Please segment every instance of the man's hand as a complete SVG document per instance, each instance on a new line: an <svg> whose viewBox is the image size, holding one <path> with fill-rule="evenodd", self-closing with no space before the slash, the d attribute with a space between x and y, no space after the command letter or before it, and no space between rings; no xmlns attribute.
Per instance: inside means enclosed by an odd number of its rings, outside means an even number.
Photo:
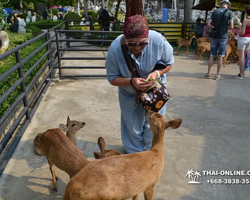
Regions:
<svg viewBox="0 0 250 200"><path fill-rule="evenodd" d="M144 91L150 86L152 85L152 82L146 82L145 79L141 78L133 78L132 82L134 86L137 90Z"/></svg>
<svg viewBox="0 0 250 200"><path fill-rule="evenodd" d="M151 79L149 78L156 79L158 78L158 73L155 71L154 71L150 73L146 79L147 80Z"/></svg>

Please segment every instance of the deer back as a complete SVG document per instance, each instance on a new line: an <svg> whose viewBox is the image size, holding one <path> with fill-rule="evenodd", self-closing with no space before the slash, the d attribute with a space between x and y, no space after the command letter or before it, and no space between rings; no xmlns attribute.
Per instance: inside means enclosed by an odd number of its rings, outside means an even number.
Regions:
<svg viewBox="0 0 250 200"><path fill-rule="evenodd" d="M42 148L48 160L50 161L60 169L67 172L71 177L75 174L81 169L89 162L85 157L81 151L81 150L76 147L62 131L58 128L54 129L50 129L45 132L41 135L40 141L40 145Z"/></svg>

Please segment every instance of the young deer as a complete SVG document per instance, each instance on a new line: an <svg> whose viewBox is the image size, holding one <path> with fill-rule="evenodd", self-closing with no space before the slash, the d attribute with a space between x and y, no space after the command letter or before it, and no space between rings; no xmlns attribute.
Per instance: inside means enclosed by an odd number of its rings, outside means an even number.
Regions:
<svg viewBox="0 0 250 200"><path fill-rule="evenodd" d="M117 150L110 149L106 149L106 144L103 138L101 137L99 137L98 140L98 145L100 149L101 152L93 152L95 158L98 159L102 159L107 157L116 156L114 155L119 155L121 154L116 151Z"/></svg>
<svg viewBox="0 0 250 200"><path fill-rule="evenodd" d="M230 54L232 57L232 59L238 60L238 50L236 45L235 47L236 40L231 40L227 42L229 43L227 44L225 57L223 59L223 67L225 67L225 65L230 63L231 62L230 60L227 64L227 60Z"/></svg>
<svg viewBox="0 0 250 200"><path fill-rule="evenodd" d="M71 179L67 185L63 199L64 200L101 200L114 199L118 200L122 199L133 198L133 200L138 200L138 194L144 191L144 196L145 200L153 200L154 188L160 177L164 167L164 133L166 128L170 127L174 129L178 128L181 125L182 119L176 119L168 122L160 113L148 112L147 116L149 121L150 127L153 133L153 138L151 150L132 154L126 154L118 156L115 156L103 159L94 160L87 165Z"/></svg>
<svg viewBox="0 0 250 200"><path fill-rule="evenodd" d="M199 60L199 58L203 61L202 55L205 51L209 51L210 53L210 47L212 45L208 42L201 42L197 44L197 60Z"/></svg>
<svg viewBox="0 0 250 200"><path fill-rule="evenodd" d="M193 38L195 38L195 36L196 35L192 34L191 33L190 38L189 40L181 38L177 39L177 44L178 46L176 50L177 55L179 55L179 48L183 46L186 47L186 55L188 55L189 49L189 47L191 43Z"/></svg>
<svg viewBox="0 0 250 200"><path fill-rule="evenodd" d="M53 186L53 192L57 192L56 173L55 175L54 165L60 169L64 171L69 174L70 178L71 178L85 166L90 162L85 158L81 150L77 148L73 142L76 142L75 136L76 132L85 126L85 122L71 121L69 116L67 120L67 125L60 124L60 126L63 130L67 129L67 137L59 128L49 129L43 133L39 133L34 140L34 148L35 152L39 155L46 155L52 176L54 188Z"/></svg>
<svg viewBox="0 0 250 200"><path fill-rule="evenodd" d="M85 122L81 122L72 120L72 122L69 117L69 115L67 119L67 124L60 124L59 126L62 131L66 132L66 134L70 141L76 146L77 142L76 141L76 132L85 126ZM35 137L34 142L34 150L37 155L45 155L45 154L41 145L40 139L43 134L44 133L40 133Z"/></svg>

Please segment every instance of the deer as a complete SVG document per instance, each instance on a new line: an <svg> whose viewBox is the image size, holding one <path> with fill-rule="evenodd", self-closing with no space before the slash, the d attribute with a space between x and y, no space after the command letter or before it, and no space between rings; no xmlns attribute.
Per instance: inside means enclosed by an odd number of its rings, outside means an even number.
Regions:
<svg viewBox="0 0 250 200"><path fill-rule="evenodd" d="M226 67L224 66L228 63L226 63L229 56L230 55L236 60L238 60L238 50L236 46L235 47L236 40L232 40L228 41L228 43L226 49L225 57L223 59L223 67Z"/></svg>
<svg viewBox="0 0 250 200"><path fill-rule="evenodd" d="M78 131L85 126L85 122L81 122L72 120L71 121L69 115L67 119L67 124L60 124L59 126L62 131L66 132L66 134L69 139L75 146L77 145L76 138L76 132ZM45 151L44 153L42 146L41 148L41 143L40 139L43 134L44 133L40 133L35 137L34 142L34 152L38 155L43 156L41 155L45 155Z"/></svg>
<svg viewBox="0 0 250 200"><path fill-rule="evenodd" d="M196 41L197 45L198 44L202 42L209 42L210 44L211 41L209 37L200 37L202 38L197 38Z"/></svg>
<svg viewBox="0 0 250 200"><path fill-rule="evenodd" d="M159 113L148 111L147 116L153 136L152 145L151 150L130 154L126 154L110 157L103 159L97 159L92 161L78 172L68 183L62 200L97 200L118 199L116 200L131 198L134 200L138 200L139 196L139 193L144 192L144 196L145 200L153 200L155 186L161 176L164 166L164 133L166 128L178 129L182 122L182 119L176 119L169 121Z"/></svg>
<svg viewBox="0 0 250 200"><path fill-rule="evenodd" d="M188 55L189 49L189 47L191 43L193 38L195 38L195 34L191 34L190 37L190 39L178 38L177 40L177 44L178 46L176 50L177 55L179 55L179 48L183 46L186 47L186 55Z"/></svg>
<svg viewBox="0 0 250 200"><path fill-rule="evenodd" d="M103 137L99 137L97 142L101 152L93 152L95 159L102 159L108 157L119 155L121 154L115 150L111 149L107 149L106 146L105 139L104 141Z"/></svg>
<svg viewBox="0 0 250 200"><path fill-rule="evenodd" d="M53 182L53 186L52 193L57 192L58 188L57 187L57 178L55 173L54 164L58 168L66 172L71 178L77 173L85 166L89 163L89 162L81 151L81 150L76 147L76 132L85 126L85 122L82 122L70 120L68 115L67 121L67 125L61 124L58 126L62 129L57 128L51 129L46 130L44 133L40 133L35 137L34 142L34 150L36 154L41 155L46 155L46 156L52 176ZM62 131L62 130L67 131L67 137Z"/></svg>
<svg viewBox="0 0 250 200"><path fill-rule="evenodd" d="M0 44L1 42L0 47L0 54L2 54L8 49L9 43L9 38L7 32L5 31L6 25L6 23L2 28L1 32L0 33Z"/></svg>
<svg viewBox="0 0 250 200"><path fill-rule="evenodd" d="M212 45L208 42L201 42L197 44L197 60L199 60L199 58L203 61L202 55L205 51L209 51L210 53L210 45Z"/></svg>

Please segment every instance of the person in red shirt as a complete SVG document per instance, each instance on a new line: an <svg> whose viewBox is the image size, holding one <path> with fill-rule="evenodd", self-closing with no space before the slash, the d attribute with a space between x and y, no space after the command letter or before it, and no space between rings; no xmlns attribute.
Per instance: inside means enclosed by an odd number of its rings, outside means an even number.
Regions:
<svg viewBox="0 0 250 200"><path fill-rule="evenodd" d="M239 79L243 79L244 77L245 70L246 56L245 57L246 52L249 48L250 44L250 5L247 5L245 9L247 17L243 20L243 24L239 22L239 37L237 43L238 52L239 58L239 74L235 75L234 78Z"/></svg>

